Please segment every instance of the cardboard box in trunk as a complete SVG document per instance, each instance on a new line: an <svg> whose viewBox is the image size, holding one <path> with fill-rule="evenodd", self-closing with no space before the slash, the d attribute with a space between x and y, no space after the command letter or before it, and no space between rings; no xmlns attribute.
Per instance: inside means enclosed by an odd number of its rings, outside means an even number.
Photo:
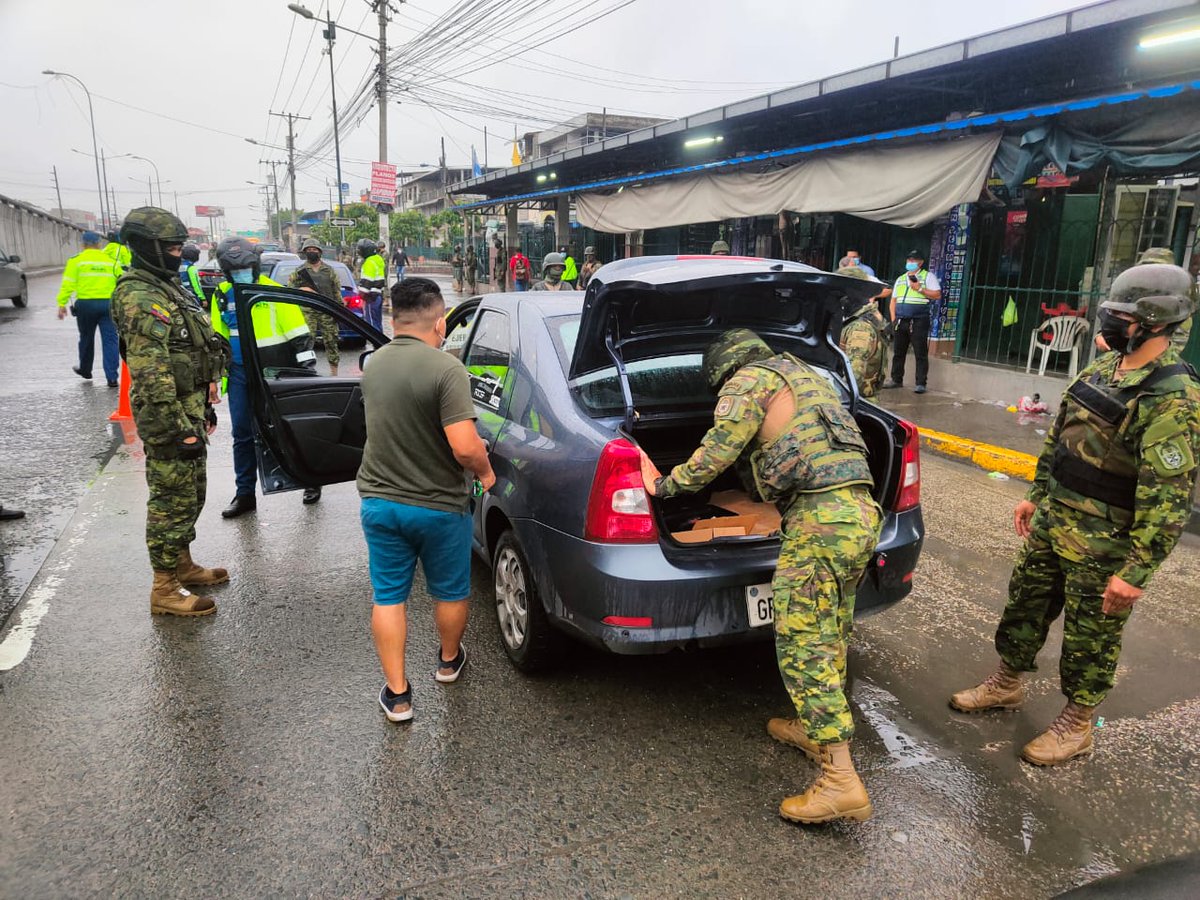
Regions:
<svg viewBox="0 0 1200 900"><path fill-rule="evenodd" d="M752 535L767 537L779 533L781 526L781 516L773 504L753 501L745 493L738 491L722 491L713 495L710 500L711 505L730 511L735 515L697 520L688 531L672 532L672 538L680 543L689 544L705 543L721 537L741 537Z"/></svg>

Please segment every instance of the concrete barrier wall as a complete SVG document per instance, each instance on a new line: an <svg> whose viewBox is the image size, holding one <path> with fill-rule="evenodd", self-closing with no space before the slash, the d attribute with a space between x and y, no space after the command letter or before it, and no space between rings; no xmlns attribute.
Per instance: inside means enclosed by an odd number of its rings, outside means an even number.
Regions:
<svg viewBox="0 0 1200 900"><path fill-rule="evenodd" d="M81 236L83 229L22 202L0 195L0 247L4 252L21 258L20 266L27 271L43 268L64 266L67 260L82 249Z"/></svg>

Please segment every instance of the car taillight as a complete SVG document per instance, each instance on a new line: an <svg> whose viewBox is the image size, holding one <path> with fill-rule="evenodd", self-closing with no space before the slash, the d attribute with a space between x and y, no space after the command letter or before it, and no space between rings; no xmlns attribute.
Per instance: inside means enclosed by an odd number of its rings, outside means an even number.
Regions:
<svg viewBox="0 0 1200 900"><path fill-rule="evenodd" d="M900 486L894 506L894 511L899 512L915 508L920 502L920 458L919 449L920 439L918 427L905 420L901 420L900 425L904 431L905 437L902 453L902 468Z"/></svg>
<svg viewBox="0 0 1200 900"><path fill-rule="evenodd" d="M344 303L346 307L352 310L363 309L363 300L359 294L349 294L344 299Z"/></svg>
<svg viewBox="0 0 1200 900"><path fill-rule="evenodd" d="M641 474L639 450L632 444L622 438L608 442L601 452L589 498L586 516L585 540L614 543L650 543L658 540L658 530L649 506L649 498L645 490Z"/></svg>

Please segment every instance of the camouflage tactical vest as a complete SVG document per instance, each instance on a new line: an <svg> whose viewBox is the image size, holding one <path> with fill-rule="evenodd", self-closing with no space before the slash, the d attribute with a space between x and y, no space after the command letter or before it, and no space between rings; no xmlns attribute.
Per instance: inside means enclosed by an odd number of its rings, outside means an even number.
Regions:
<svg viewBox="0 0 1200 900"><path fill-rule="evenodd" d="M750 464L758 491L765 500L776 501L798 493L813 493L856 484L873 485L873 479L866 458L867 448L857 425L826 380L794 357L785 354L745 367L766 369L784 378L794 398L796 413L788 426L771 442L755 450L751 455Z"/></svg>
<svg viewBox="0 0 1200 900"><path fill-rule="evenodd" d="M1124 521L1129 519L1134 508L1139 466L1137 451L1139 437L1127 434L1142 399L1188 390L1194 371L1185 363L1161 364L1137 384L1121 387L1110 383L1119 361L1115 356L1112 360L1103 361L1095 371L1076 380L1064 395L1065 413L1050 471L1051 478L1067 490L1102 503L1118 512L1114 518Z"/></svg>

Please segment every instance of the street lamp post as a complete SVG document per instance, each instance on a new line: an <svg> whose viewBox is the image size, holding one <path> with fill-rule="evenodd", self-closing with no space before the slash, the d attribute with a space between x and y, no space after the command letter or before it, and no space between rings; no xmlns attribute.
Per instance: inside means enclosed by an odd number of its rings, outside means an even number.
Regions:
<svg viewBox="0 0 1200 900"><path fill-rule="evenodd" d="M47 69L42 74L70 78L82 87L87 97L89 108L89 114L93 144L93 155L96 166L97 188L101 206L98 212L101 217L103 228L107 231L110 223L100 171L100 158L96 133L93 104L90 92L84 83L77 77L68 73Z"/></svg>
<svg viewBox="0 0 1200 900"><path fill-rule="evenodd" d="M342 174L340 158L340 145L339 124L336 97L336 91L335 70L333 56L333 47L336 36L336 25L331 16L331 11L327 10L326 25L323 35L327 41L327 52L329 59L335 152L336 174L338 185L338 214L340 215L344 200L342 189ZM287 8L305 19L314 20L316 15L300 3L289 3Z"/></svg>
<svg viewBox="0 0 1200 900"><path fill-rule="evenodd" d="M148 158L132 153L128 153L123 156L147 162L152 166L155 174L155 182L157 186L158 198L158 204L160 208L164 208L162 198L160 174L156 164ZM154 204L152 193L150 206Z"/></svg>

